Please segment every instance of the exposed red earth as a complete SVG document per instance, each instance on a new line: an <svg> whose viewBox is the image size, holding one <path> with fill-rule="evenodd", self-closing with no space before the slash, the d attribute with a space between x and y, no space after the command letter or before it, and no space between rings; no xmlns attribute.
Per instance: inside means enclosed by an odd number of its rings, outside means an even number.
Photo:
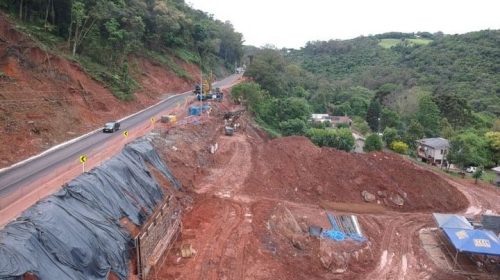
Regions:
<svg viewBox="0 0 500 280"><path fill-rule="evenodd" d="M435 279L467 279L466 275L456 273L436 264L423 247L419 234L419 230L435 227L431 212L463 213L470 216L489 211L500 214L499 191L488 185L476 185L464 179L451 179L446 175L429 170L397 155L384 152L365 154L347 153L328 148L318 148L303 136L271 139L253 125L248 115L240 119L241 129L232 136L223 135L222 112L242 109L226 101L221 104L214 102L211 117L196 125L160 129L157 144L164 153L167 161L194 201L184 211L182 235L168 255L164 264L156 269L153 279ZM309 237L307 231L309 224L330 228L325 211L337 214L356 214L368 241L362 244L351 241L343 243ZM195 256L188 258L180 257L180 246L190 243L196 252ZM361 191L367 191L375 195L375 201L368 203L363 200ZM476 274L477 279L495 279L489 274ZM210 153L210 146L217 143L219 148L214 155ZM403 205L395 204L400 202L396 195L403 199Z"/></svg>
<svg viewBox="0 0 500 280"><path fill-rule="evenodd" d="M213 103L211 115L202 117L187 117L185 107L179 108L177 125L159 124L139 129L134 137L153 129L152 137L176 176L184 185L184 192L177 194L184 210L182 235L149 279L470 279L467 275L457 273L437 264L424 248L419 232L435 227L431 212L461 213L473 217L485 212L500 214L500 193L494 187L448 176L428 169L392 153L351 154L328 148L319 148L303 137L271 139L253 124L248 114L239 119L240 129L232 136L224 136L222 113L242 109L227 100L221 103ZM192 88L192 82L180 79L167 69L142 57L129 57L141 71L133 74L142 84L135 101L127 103L117 101L110 91L88 76L78 64L42 50L28 37L18 31L0 14L0 69L5 75L0 78L0 124L3 130L0 139L0 167L4 167L57 144L97 128L110 119L116 119L155 103L166 93L184 91ZM307 231L309 225L329 227L326 211L336 214L356 214L368 242L360 243L350 241L341 243L309 237ZM47 178L45 184L56 188L79 173L77 163L66 170L58 170L59 177ZM96 165L114 154L125 144L125 140L93 156ZM42 188L29 194L19 194L33 202L56 189ZM191 244L196 253L192 258L181 258L179 250L183 244ZM476 273L473 279L495 279L495 275ZM196 78L197 68L191 65L183 65L186 71ZM365 202L362 196L363 190L374 196L373 202ZM18 212L30 205L25 204L11 208ZM218 149L214 154L210 153L210 146L217 143ZM139 230L122 221L133 234Z"/></svg>
<svg viewBox="0 0 500 280"><path fill-rule="evenodd" d="M130 62L136 66L131 74L140 82L140 87L135 94L135 100L128 102L121 102L104 86L89 76L79 64L40 48L31 37L17 30L4 14L0 12L0 72L4 73L0 77L0 127L2 135L0 139L0 168L5 167L36 154L53 146L103 126L105 122L121 118L158 102L159 98L169 94L184 92L192 88L194 82L178 77L174 72L159 64L142 57L129 57ZM177 61L194 79L199 75L196 66Z"/></svg>

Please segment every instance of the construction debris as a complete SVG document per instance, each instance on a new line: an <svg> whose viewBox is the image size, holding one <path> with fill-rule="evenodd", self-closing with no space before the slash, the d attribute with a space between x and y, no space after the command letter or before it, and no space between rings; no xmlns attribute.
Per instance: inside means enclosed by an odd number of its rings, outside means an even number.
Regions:
<svg viewBox="0 0 500 280"><path fill-rule="evenodd" d="M192 244L185 244L181 246L181 256L184 258L190 258L195 255L196 251L192 248Z"/></svg>
<svg viewBox="0 0 500 280"><path fill-rule="evenodd" d="M176 115L165 115L161 116L161 120L160 118L161 123L164 123L175 124L177 120Z"/></svg>
<svg viewBox="0 0 500 280"><path fill-rule="evenodd" d="M372 202L376 200L376 196L371 193L365 190L361 192L362 198L363 196L364 201L368 202Z"/></svg>
<svg viewBox="0 0 500 280"><path fill-rule="evenodd" d="M362 242L366 240L363 236L356 216L352 215L344 216L335 216L328 212L327 215L328 219L333 229L327 230L322 230L321 237L328 238L337 241L343 241L348 238L358 242Z"/></svg>
<svg viewBox="0 0 500 280"><path fill-rule="evenodd" d="M237 121L243 113L246 110L239 110L235 111L225 112L223 116L224 120L224 131L225 135L230 136L232 136L240 126L240 125Z"/></svg>

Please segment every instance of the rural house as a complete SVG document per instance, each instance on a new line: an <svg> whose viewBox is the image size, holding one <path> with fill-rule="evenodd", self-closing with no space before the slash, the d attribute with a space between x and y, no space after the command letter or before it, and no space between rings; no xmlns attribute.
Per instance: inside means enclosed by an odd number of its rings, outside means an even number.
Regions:
<svg viewBox="0 0 500 280"><path fill-rule="evenodd" d="M311 116L311 120L314 122L322 122L320 123L326 122L330 122L330 118L328 114L312 114Z"/></svg>
<svg viewBox="0 0 500 280"><path fill-rule="evenodd" d="M446 155L448 154L449 146L449 140L442 138L427 138L421 139L416 141L418 145L417 148L417 155L423 160L421 161L427 162L434 165L439 165L446 164Z"/></svg>
<svg viewBox="0 0 500 280"><path fill-rule="evenodd" d="M352 119L346 116L331 116L330 119L331 123L333 126L337 126L343 124L347 125L350 127L352 123Z"/></svg>
<svg viewBox="0 0 500 280"><path fill-rule="evenodd" d="M496 179L495 177L494 183L495 185L500 186L500 166L498 166L494 168L491 169L496 173Z"/></svg>
<svg viewBox="0 0 500 280"><path fill-rule="evenodd" d="M350 118L346 116L331 116L327 114L312 114L310 119L314 122L320 122L322 123L327 122L333 126L337 126L343 124L350 126L351 126L352 122L351 118Z"/></svg>

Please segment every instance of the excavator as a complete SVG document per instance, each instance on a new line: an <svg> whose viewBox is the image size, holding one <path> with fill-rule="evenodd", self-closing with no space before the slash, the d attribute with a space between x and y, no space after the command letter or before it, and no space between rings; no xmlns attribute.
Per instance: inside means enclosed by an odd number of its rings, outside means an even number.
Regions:
<svg viewBox="0 0 500 280"><path fill-rule="evenodd" d="M240 125L237 121L243 113L246 110L237 110L239 111L226 112L223 117L224 119L224 129L225 135L230 136L232 136L236 130L240 127Z"/></svg>
<svg viewBox="0 0 500 280"><path fill-rule="evenodd" d="M218 101L222 101L223 97L223 94L218 87L217 89L216 87L215 92L212 87L212 83L214 82L214 77L211 73L208 78L203 80L202 85L203 86L197 85L195 86L195 90L192 92L196 94L197 100L202 101L208 100L211 99Z"/></svg>

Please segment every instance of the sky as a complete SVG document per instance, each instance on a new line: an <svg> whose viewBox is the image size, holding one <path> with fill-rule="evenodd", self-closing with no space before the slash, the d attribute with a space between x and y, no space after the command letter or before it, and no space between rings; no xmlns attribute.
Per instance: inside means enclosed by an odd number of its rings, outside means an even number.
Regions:
<svg viewBox="0 0 500 280"><path fill-rule="evenodd" d="M347 39L393 31L404 32L428 31L432 33L440 31L446 34L458 34L486 29L500 29L500 0L494 0L378 0L263 0L184 0L188 5L211 14L217 19L231 22L237 31L243 34L246 45L253 45L259 47L270 44L280 48L301 48L309 41L337 39Z"/></svg>

